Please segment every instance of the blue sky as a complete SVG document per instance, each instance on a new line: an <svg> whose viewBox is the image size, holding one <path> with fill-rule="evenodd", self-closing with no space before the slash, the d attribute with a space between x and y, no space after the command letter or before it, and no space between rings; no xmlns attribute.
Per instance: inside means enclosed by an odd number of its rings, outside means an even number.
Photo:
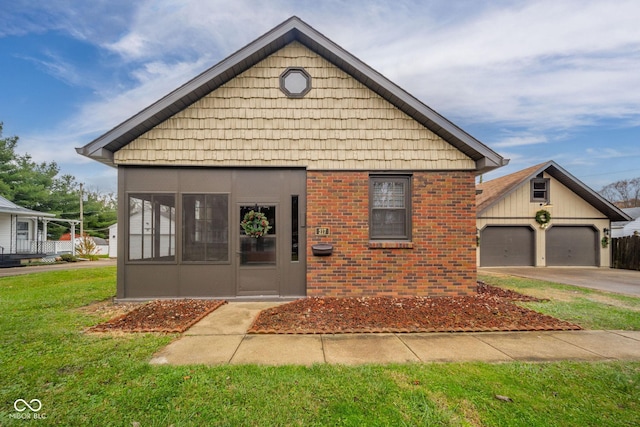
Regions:
<svg viewBox="0 0 640 427"><path fill-rule="evenodd" d="M20 136L19 151L29 153L36 161L57 161L62 173L72 174L91 188L103 191L116 191L116 170L77 155L74 149L89 142L258 37L294 14L512 162L485 176L486 180L552 159L595 190L611 182L640 175L640 0L523 1L437 0L428 1L300 0L157 0L153 1L103 0L14 0L4 3L0 15L0 121L4 122L4 136Z"/></svg>

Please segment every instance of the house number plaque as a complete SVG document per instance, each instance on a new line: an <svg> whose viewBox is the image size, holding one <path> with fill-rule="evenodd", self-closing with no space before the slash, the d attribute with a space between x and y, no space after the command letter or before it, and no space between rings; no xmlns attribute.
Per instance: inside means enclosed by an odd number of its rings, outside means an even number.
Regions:
<svg viewBox="0 0 640 427"><path fill-rule="evenodd" d="M328 228L316 228L315 231L315 235L329 235L330 233L330 229Z"/></svg>

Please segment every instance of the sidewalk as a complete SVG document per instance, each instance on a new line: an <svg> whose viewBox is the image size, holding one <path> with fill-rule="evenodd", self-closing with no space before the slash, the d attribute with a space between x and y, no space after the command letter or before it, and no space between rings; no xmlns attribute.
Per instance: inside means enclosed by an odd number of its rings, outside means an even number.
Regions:
<svg viewBox="0 0 640 427"><path fill-rule="evenodd" d="M221 307L188 330L184 335L163 349L152 358L151 363L161 365L209 364L310 365L320 363L352 365L367 364L482 361L487 362L578 360L585 361L618 360L640 360L640 331L568 331L546 332L447 333L411 334L336 334L314 335L248 335L246 331L260 311L277 304L260 302L232 302Z"/></svg>

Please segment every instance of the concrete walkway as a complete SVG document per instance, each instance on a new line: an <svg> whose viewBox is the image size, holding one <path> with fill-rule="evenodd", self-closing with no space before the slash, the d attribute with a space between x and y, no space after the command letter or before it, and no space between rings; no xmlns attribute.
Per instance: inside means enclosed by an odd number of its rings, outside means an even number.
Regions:
<svg viewBox="0 0 640 427"><path fill-rule="evenodd" d="M246 331L260 311L277 304L260 302L233 302L223 306L206 317L153 357L150 363L160 365L208 364L310 365L320 363L351 365L368 364L481 361L486 362L577 360L585 361L618 360L640 360L640 331L569 331L545 332L451 333L407 334L336 334L314 335L248 335Z"/></svg>

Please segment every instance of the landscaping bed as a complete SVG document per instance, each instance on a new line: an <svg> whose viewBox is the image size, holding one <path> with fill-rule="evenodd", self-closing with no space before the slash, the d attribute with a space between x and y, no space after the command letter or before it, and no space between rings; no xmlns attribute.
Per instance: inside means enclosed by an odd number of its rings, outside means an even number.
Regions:
<svg viewBox="0 0 640 427"><path fill-rule="evenodd" d="M201 300L186 299L182 300L159 300L140 305L125 313L104 323L99 324L89 329L88 332L112 332L116 331L129 332L150 332L181 333L213 311L226 303L226 301L216 300Z"/></svg>
<svg viewBox="0 0 640 427"><path fill-rule="evenodd" d="M539 299L479 282L477 295L467 297L359 298L304 298L262 311L247 332L259 334L371 333L378 332L429 332L567 330L582 329L577 325L515 305L514 301L540 301ZM137 306L131 310L109 321L90 328L88 332L182 332L226 302L217 300L160 300Z"/></svg>
<svg viewBox="0 0 640 427"><path fill-rule="evenodd" d="M578 330L580 326L516 305L513 301L540 301L539 299L488 285L479 282L477 295L466 297L433 297L393 298L389 297L353 298L308 298L299 300L262 311L249 330L249 333L266 334L286 334L381 333L452 332Z"/></svg>

